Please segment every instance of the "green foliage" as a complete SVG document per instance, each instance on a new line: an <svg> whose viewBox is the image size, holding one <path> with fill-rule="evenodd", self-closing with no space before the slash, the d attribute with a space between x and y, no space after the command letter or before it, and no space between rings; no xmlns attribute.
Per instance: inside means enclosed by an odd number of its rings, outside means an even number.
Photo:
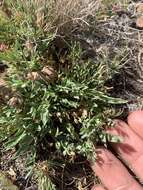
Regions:
<svg viewBox="0 0 143 190"><path fill-rule="evenodd" d="M56 190L56 187L51 180L49 175L50 171L50 167L49 169L50 166L51 168L50 163L44 162L42 163L40 163L35 170L35 173L37 177L38 181L38 190Z"/></svg>
<svg viewBox="0 0 143 190"><path fill-rule="evenodd" d="M63 55L63 49L57 50L54 42L57 37L54 32L44 30L43 27L38 27L35 22L35 7L31 4L24 4L18 0L9 4L12 14L10 18L3 16L0 20L0 38L3 43L6 40L9 46L8 50L4 52L0 52L0 60L7 62L9 67L6 79L9 86L18 97L21 103L17 106L12 106L9 102L1 108L2 113L0 117L0 125L4 128L9 128L8 133L0 138L1 141L6 139L5 148L10 149L18 145L16 156L26 153L30 153L33 158L29 161L33 164L38 156L38 151L41 146L44 152L51 157L52 151L57 152L65 156L70 156L74 154L81 154L89 158L93 157L94 143L99 142L106 141L106 135L104 131L104 126L108 124L109 120L113 117L112 111L115 104L125 103L125 101L115 98L109 96L105 84L106 81L111 77L108 71L112 68L102 60L98 61L88 60L82 60L82 50L78 42L68 41L68 47ZM47 66L53 69L50 74L46 74L41 70ZM34 72L40 77L33 80L27 76ZM46 177L42 183L46 184L52 184ZM64 58L64 62L59 62L62 55ZM50 79L51 75L55 77L55 80ZM3 23L7 23L3 29ZM26 1L30 3L32 1Z"/></svg>

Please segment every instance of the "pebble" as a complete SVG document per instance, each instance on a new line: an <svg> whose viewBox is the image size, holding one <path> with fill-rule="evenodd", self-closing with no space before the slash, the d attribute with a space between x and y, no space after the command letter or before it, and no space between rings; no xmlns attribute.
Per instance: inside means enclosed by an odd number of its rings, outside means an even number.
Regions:
<svg viewBox="0 0 143 190"><path fill-rule="evenodd" d="M136 8L136 12L139 14L143 14L143 3L139 3Z"/></svg>
<svg viewBox="0 0 143 190"><path fill-rule="evenodd" d="M141 16L137 18L136 21L136 27L140 29L143 29L143 16Z"/></svg>

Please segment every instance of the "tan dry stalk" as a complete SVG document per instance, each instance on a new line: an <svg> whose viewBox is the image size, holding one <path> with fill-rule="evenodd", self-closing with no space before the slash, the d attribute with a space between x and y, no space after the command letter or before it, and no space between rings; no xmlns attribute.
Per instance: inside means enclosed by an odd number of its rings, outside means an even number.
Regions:
<svg viewBox="0 0 143 190"><path fill-rule="evenodd" d="M23 4L26 9L29 9L29 5L33 5L35 9L36 19L37 26L44 26L44 30L47 31L61 31L65 33L66 33L65 29L70 31L77 25L89 25L88 21L90 16L95 17L96 14L98 9L101 2L101 0L30 0L22 1L24 0L19 0L20 3Z"/></svg>

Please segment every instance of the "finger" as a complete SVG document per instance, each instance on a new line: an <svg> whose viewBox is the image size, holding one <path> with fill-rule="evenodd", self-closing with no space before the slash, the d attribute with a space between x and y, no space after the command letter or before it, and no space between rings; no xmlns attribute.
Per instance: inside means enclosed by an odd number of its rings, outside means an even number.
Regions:
<svg viewBox="0 0 143 190"><path fill-rule="evenodd" d="M102 186L95 186L90 190L104 190L106 189Z"/></svg>
<svg viewBox="0 0 143 190"><path fill-rule="evenodd" d="M143 179L143 140L135 133L134 132L125 122L119 120L117 121L116 122L116 127L115 127L108 129L108 132L114 135L115 135L119 136L123 138L123 142L117 143L112 143L112 145L115 151L120 155L123 160L127 162L127 165L132 168L134 172L142 181Z"/></svg>
<svg viewBox="0 0 143 190"><path fill-rule="evenodd" d="M128 122L129 126L133 129L136 134L138 134L142 139L143 137L143 111L136 111L132 112L131 114L129 114L128 118Z"/></svg>
<svg viewBox="0 0 143 190"><path fill-rule="evenodd" d="M142 188L128 172L127 170L119 160L110 152L107 149L103 148L99 148L101 149L97 149L97 155L98 155L96 163L92 166L93 170L94 171L96 175L98 175L102 183L107 189L112 190L132 190L130 189L137 190L142 190Z"/></svg>

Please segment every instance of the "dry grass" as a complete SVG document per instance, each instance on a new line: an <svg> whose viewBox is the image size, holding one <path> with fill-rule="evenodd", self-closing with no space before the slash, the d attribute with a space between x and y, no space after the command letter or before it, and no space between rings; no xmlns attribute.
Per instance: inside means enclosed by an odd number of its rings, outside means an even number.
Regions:
<svg viewBox="0 0 143 190"><path fill-rule="evenodd" d="M54 32L64 34L70 33L78 27L84 26L85 27L90 25L90 20L94 18L94 20L97 13L98 8L101 2L101 0L53 0L25 0L27 1L19 0L6 0L7 4L13 4L13 8L18 7L19 7L21 11L21 6L23 10L26 10L26 15L29 16L29 15L35 18L36 18L36 22L38 26L43 28L45 32Z"/></svg>
<svg viewBox="0 0 143 190"><path fill-rule="evenodd" d="M99 2L91 0L57 0L59 1L49 0L51 1L45 1L45 3L49 4L47 5L48 9L47 20L48 18L48 23L46 23L45 28L46 30L50 28L56 28L56 30L64 32L65 31L71 31L77 28L75 27L80 25L81 26L85 25L89 26L89 19L92 18L90 17L95 18L97 11Z"/></svg>

